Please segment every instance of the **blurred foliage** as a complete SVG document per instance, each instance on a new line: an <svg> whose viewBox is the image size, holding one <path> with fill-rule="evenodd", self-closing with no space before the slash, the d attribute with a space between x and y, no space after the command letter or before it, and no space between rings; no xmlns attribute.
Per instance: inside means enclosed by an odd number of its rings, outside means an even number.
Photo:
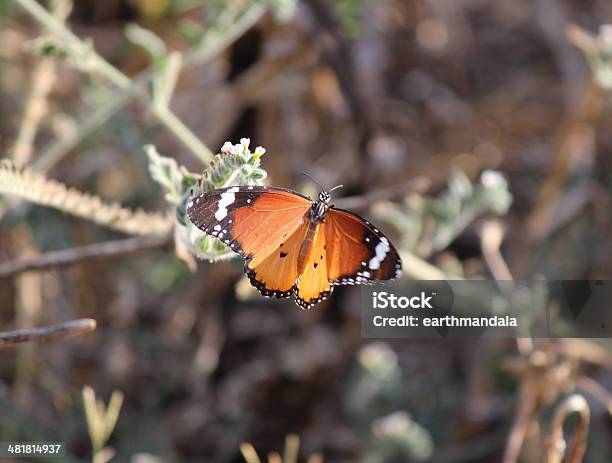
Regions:
<svg viewBox="0 0 612 463"><path fill-rule="evenodd" d="M505 178L501 173L491 170L484 171L478 181L473 185L463 171L455 170L450 176L447 189L436 198L413 197L408 199L403 206L389 203L381 203L375 209L376 216L393 224L398 230L402 230L403 246L414 251L419 255L428 255L446 248L461 232L479 216L489 211L501 215L506 214L512 202L512 197Z"/></svg>
<svg viewBox="0 0 612 463"><path fill-rule="evenodd" d="M372 414L379 415L390 412L397 404L398 399L403 395L403 374L398 362L396 353L386 343L373 343L362 347L358 354L358 364L349 383L350 387L347 391L345 398L345 409L360 422L371 422Z"/></svg>
<svg viewBox="0 0 612 463"><path fill-rule="evenodd" d="M271 452L268 456L268 463L298 463L299 449L299 437L295 435L288 435L285 442L285 447L282 455L276 452ZM241 446L241 452L247 463L262 463L254 448L250 443L243 443ZM307 458L306 463L323 463L323 458L317 454L313 454Z"/></svg>
<svg viewBox="0 0 612 463"><path fill-rule="evenodd" d="M91 387L85 386L82 391L83 404L93 451L93 463L107 463L114 456L114 451L106 445L115 427L123 401L123 394L117 391L113 392L107 407L100 399L97 399L95 393Z"/></svg>
<svg viewBox="0 0 612 463"><path fill-rule="evenodd" d="M568 30L568 36L583 52L591 68L594 80L603 87L608 89L612 89L612 25L601 25L598 35L594 36L577 26L572 25Z"/></svg>
<svg viewBox="0 0 612 463"><path fill-rule="evenodd" d="M335 12L339 20L341 29L347 37L354 38L358 37L362 32L364 23L363 12L364 0L340 0L333 2L334 13Z"/></svg>
<svg viewBox="0 0 612 463"><path fill-rule="evenodd" d="M432 455L434 446L431 437L426 429L414 422L406 412L397 411L387 416L379 418L373 422L373 436L367 453L361 461L365 463L382 463L397 460L416 462L428 461Z"/></svg>

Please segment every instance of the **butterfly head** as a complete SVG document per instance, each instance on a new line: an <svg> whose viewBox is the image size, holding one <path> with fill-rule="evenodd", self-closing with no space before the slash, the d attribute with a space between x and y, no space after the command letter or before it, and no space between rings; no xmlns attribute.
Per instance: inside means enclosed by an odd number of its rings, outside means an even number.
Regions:
<svg viewBox="0 0 612 463"><path fill-rule="evenodd" d="M328 204L331 200L331 196L328 192L324 191L321 191L318 196L318 202L326 203Z"/></svg>
<svg viewBox="0 0 612 463"><path fill-rule="evenodd" d="M323 219L327 211L330 207L334 207L330 204L331 198L331 192L336 189L342 187L342 185L340 185L328 191L323 190L319 193L318 198L312 205L311 214L311 219L315 222L321 222Z"/></svg>
<svg viewBox="0 0 612 463"><path fill-rule="evenodd" d="M321 222L323 219L327 211L330 207L330 203L331 197L327 192L323 191L319 193L318 200L313 202L311 210L311 220L314 222Z"/></svg>

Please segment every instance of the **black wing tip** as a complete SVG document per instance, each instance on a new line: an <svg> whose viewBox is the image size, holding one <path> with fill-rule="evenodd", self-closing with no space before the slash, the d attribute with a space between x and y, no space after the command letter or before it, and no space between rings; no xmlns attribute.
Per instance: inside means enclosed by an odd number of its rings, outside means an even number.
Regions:
<svg viewBox="0 0 612 463"><path fill-rule="evenodd" d="M401 259L397 253L396 252L397 258L395 262L395 266L393 270L393 274L382 280L383 281L393 281L399 279L402 275L403 272L402 267L402 263Z"/></svg>
<svg viewBox="0 0 612 463"><path fill-rule="evenodd" d="M372 285L378 283L382 283L399 279L402 274L402 262L398 255L392 275L391 274L380 277L375 276L370 270L360 270L354 273L342 276L335 280L329 280L329 284L333 286L352 285Z"/></svg>
<svg viewBox="0 0 612 463"><path fill-rule="evenodd" d="M395 280L400 279L403 273L403 268L401 259L398 254L398 256L395 268L395 273L393 277L389 279L391 280Z"/></svg>
<svg viewBox="0 0 612 463"><path fill-rule="evenodd" d="M187 202L186 207L186 213L189 220L192 223L197 227L204 231L204 227L199 224L197 218L198 204L205 202L207 193L201 193L194 196Z"/></svg>
<svg viewBox="0 0 612 463"><path fill-rule="evenodd" d="M192 197L191 198L187 203L186 209L189 215L190 214L192 210L193 211L195 207L200 201L204 196L203 192L202 194L199 194Z"/></svg>

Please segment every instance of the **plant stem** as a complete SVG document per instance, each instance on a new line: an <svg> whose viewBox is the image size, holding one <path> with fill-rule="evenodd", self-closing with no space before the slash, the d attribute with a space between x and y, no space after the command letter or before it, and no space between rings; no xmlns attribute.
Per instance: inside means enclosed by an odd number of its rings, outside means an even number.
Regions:
<svg viewBox="0 0 612 463"><path fill-rule="evenodd" d="M62 250L49 252L39 255L14 261L0 263L0 278L7 278L28 271L38 271L70 265L84 261L102 258L113 258L143 253L148 251L166 248L170 246L172 241L171 236L162 236L158 237L136 237L98 243Z"/></svg>
<svg viewBox="0 0 612 463"><path fill-rule="evenodd" d="M47 170L54 166L68 152L75 147L84 139L105 123L113 115L125 106L133 92L142 91L151 82L153 75L152 67L138 75L130 84L130 88L121 90L107 103L97 108L90 114L85 116L82 123L72 132L66 136L59 139L43 150L38 160L33 163L37 170ZM228 27L207 34L202 41L202 45L184 53L182 58L183 68L208 62L241 36L255 24L262 17L266 10L266 6L259 1L249 6L235 22ZM175 125L174 134L178 130L182 130Z"/></svg>
<svg viewBox="0 0 612 463"><path fill-rule="evenodd" d="M20 343L35 341L44 341L55 338L86 333L95 330L96 326L95 320L91 319L79 319L59 324L30 329L27 329L0 333L0 348L14 345Z"/></svg>
<svg viewBox="0 0 612 463"><path fill-rule="evenodd" d="M228 46L240 37L247 31L256 24L266 11L265 2L257 1L251 4L234 23L221 30L206 34L202 41L202 45L195 48L185 53L183 57L183 63L185 66L199 64L209 61Z"/></svg>
<svg viewBox="0 0 612 463"><path fill-rule="evenodd" d="M536 404L533 396L530 392L523 389L519 394L519 400L517 409L502 461L504 463L517 463L527 432L529 426L532 420Z"/></svg>
<svg viewBox="0 0 612 463"><path fill-rule="evenodd" d="M60 210L78 217L84 218L101 225L130 234L145 235L166 235L171 231L173 224L172 218L167 215L156 213L148 213L142 210L133 210L121 207L118 203L107 203L97 196L79 192L75 189L67 187L61 183L47 178L42 174L35 172L27 168L16 168L9 159L2 159L0 163L0 193L26 199L31 202Z"/></svg>
<svg viewBox="0 0 612 463"><path fill-rule="evenodd" d="M135 96L148 107L157 118L163 124L199 159L204 163L210 162L214 155L190 130L186 125L166 108L162 110L155 106L151 98L140 85L133 85L132 80L105 60L93 50L89 43L83 41L69 30L34 0L16 0L25 9L39 22L76 52L78 57L87 57L94 72L99 73L127 94ZM116 104L115 110L122 105Z"/></svg>
<svg viewBox="0 0 612 463"><path fill-rule="evenodd" d="M58 163L69 151L73 149L84 139L105 123L114 114L126 105L130 94L126 92L117 92L116 96L112 98L105 104L99 107L90 114L84 118L82 123L44 148L39 156L33 161L32 166L35 170L43 171L48 171Z"/></svg>
<svg viewBox="0 0 612 463"><path fill-rule="evenodd" d="M407 251L400 252L403 265L403 271L408 278L419 280L460 280L462 278L446 274L437 267L416 256L412 253Z"/></svg>

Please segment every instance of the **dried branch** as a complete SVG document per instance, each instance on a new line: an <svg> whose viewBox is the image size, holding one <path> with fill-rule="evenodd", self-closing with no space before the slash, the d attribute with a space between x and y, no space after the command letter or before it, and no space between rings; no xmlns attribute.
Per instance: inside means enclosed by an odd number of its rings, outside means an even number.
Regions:
<svg viewBox="0 0 612 463"><path fill-rule="evenodd" d="M612 360L607 349L597 344L591 340L576 338L567 338L560 341L556 346L559 354L579 362L605 368L612 368Z"/></svg>
<svg viewBox="0 0 612 463"><path fill-rule="evenodd" d="M513 423L511 431L508 438L503 458L501 463L516 463L520 454L527 431L532 421L536 405L533 395L528 391L522 391L520 392L518 408Z"/></svg>
<svg viewBox="0 0 612 463"><path fill-rule="evenodd" d="M294 48L280 55L261 60L245 71L226 87L224 98L218 100L215 107L211 106L204 115L208 129L207 133L211 144L215 146L223 142L226 135L236 123L246 107L257 104L270 96L278 86L278 80L286 76L289 70L294 71L297 67L306 66L317 57L310 45L299 44ZM222 110L215 110L215 108L222 108Z"/></svg>
<svg viewBox="0 0 612 463"><path fill-rule="evenodd" d="M51 340L57 338L87 333L96 330L96 320L86 318L74 320L59 324L30 329L26 329L8 332L0 333L0 348L12 346L19 343L31 342L35 341L38 342Z"/></svg>
<svg viewBox="0 0 612 463"><path fill-rule="evenodd" d="M86 218L98 224L131 234L144 235L165 235L169 233L172 227L172 219L164 215L137 210L126 209L117 204L105 204L99 197L82 193L74 189L69 189L59 182L48 179L43 175L32 171L28 168L18 168L8 159L0 161L0 193L14 195L38 204L55 208L79 217Z"/></svg>
<svg viewBox="0 0 612 463"><path fill-rule="evenodd" d="M561 405L556 410L547 442L546 459L546 463L561 463L565 454L566 456L565 463L581 463L585 454L590 418L590 410L587 402L583 396L578 394L573 394L565 399ZM572 437L569 447L567 447L564 437L563 426L568 416L574 413L578 413L580 418Z"/></svg>
<svg viewBox="0 0 612 463"><path fill-rule="evenodd" d="M75 264L79 262L103 258L114 258L129 255L139 254L156 249L169 248L172 242L171 235L157 237L137 237L94 244L58 251L49 252L38 256L0 264L0 278L10 277L26 271L38 271Z"/></svg>
<svg viewBox="0 0 612 463"><path fill-rule="evenodd" d="M484 259L499 287L508 298L512 298L512 294L516 287L513 277L501 253L500 248L503 241L505 231L500 223L493 220L485 222L481 229L481 247ZM534 350L533 341L530 337L516 337L517 347L521 355L527 355Z"/></svg>
<svg viewBox="0 0 612 463"><path fill-rule="evenodd" d="M553 144L554 154L553 164L549 170L549 174L543 182L537 199L527 221L528 236L530 244L539 242L549 233L555 210L554 203L562 191L567 178L575 169L579 161L586 155L592 155L593 147L593 137L592 128L602 112L605 90L592 78L585 86L578 106L568 113L560 126Z"/></svg>
<svg viewBox="0 0 612 463"><path fill-rule="evenodd" d="M39 124L47 110L46 98L52 86L55 79L54 68L54 61L50 58L43 58L36 66L32 73L32 87L26 104L22 121L19 127L19 132L13 150L12 157L17 165L24 165L28 163L32 155L34 139L35 139Z"/></svg>
<svg viewBox="0 0 612 463"><path fill-rule="evenodd" d="M400 254L403 265L403 272L407 277L419 280L446 280L461 279L450 275L445 274L442 270L435 266L418 257L412 253L407 251L402 251Z"/></svg>
<svg viewBox="0 0 612 463"><path fill-rule="evenodd" d="M565 355L563 350L559 348L560 343L544 343L528 356L522 356L506 361L506 368L519 379L520 387L520 394L518 400L518 408L513 427L507 445L503 463L515 463L518 458L526 436L529 436L531 442L543 445L545 440L540 436L537 417L543 409L556 401L560 397L575 389L580 377L578 373L581 363L579 358ZM577 437L572 443L572 450L567 454L575 456L565 460L566 462L579 463L584 450L581 446L580 441ZM566 415L574 411L580 411L576 402L570 401L562 410L567 410ZM551 448L548 444L549 462L560 462L556 459L550 460ZM542 453L547 450L542 447Z"/></svg>
<svg viewBox="0 0 612 463"><path fill-rule="evenodd" d="M32 83L30 93L25 107L16 142L13 148L12 157L16 165L24 165L28 163L31 157L35 138L40 123L47 110L47 97L56 79L55 70L55 62L53 58L47 57L42 57L32 72ZM63 22L68 16L72 8L72 3L68 0L52 2L52 14L58 21Z"/></svg>
<svg viewBox="0 0 612 463"><path fill-rule="evenodd" d="M358 134L358 142L357 147L360 160L360 176L365 180L370 174L368 167L368 145L375 130L375 125L364 97L360 90L356 75L356 67L354 63L350 42L340 33L337 21L330 7L330 3L323 0L305 0L305 3L311 11L316 21L316 27L309 31L311 40L321 52L323 59L335 73L340 89L349 108Z"/></svg>
<svg viewBox="0 0 612 463"><path fill-rule="evenodd" d="M502 281L513 282L513 277L500 251L500 247L504 237L505 231L500 223L494 220L489 220L484 223L481 229L481 246L484 258L491 272L497 281Z"/></svg>
<svg viewBox="0 0 612 463"><path fill-rule="evenodd" d="M397 185L373 191L363 195L341 198L334 201L336 206L345 209L364 209L374 203L381 201L403 198L408 194L414 192L424 192L430 186L430 181L424 177L417 177Z"/></svg>
<svg viewBox="0 0 612 463"><path fill-rule="evenodd" d="M605 407L610 415L612 415L612 394L604 387L596 381L586 376L582 376L577 379L577 387L587 393L591 395L602 403Z"/></svg>

